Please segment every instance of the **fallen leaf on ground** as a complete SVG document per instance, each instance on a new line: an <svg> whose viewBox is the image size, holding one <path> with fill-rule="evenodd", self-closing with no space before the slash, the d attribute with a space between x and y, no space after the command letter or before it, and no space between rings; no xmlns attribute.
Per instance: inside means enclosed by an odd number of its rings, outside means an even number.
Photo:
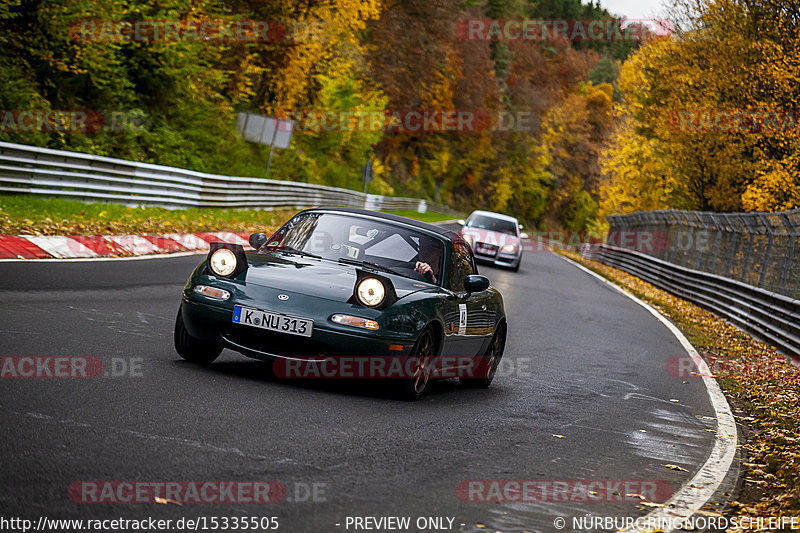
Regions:
<svg viewBox="0 0 800 533"><path fill-rule="evenodd" d="M158 497L154 497L155 503L164 504L170 504L168 503L175 504L181 506L182 506L182 503L171 499L164 498Z"/></svg>

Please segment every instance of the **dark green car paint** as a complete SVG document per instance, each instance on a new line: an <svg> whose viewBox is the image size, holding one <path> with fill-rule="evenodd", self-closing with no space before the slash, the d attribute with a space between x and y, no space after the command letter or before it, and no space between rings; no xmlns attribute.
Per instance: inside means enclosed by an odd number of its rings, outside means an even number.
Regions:
<svg viewBox="0 0 800 533"><path fill-rule="evenodd" d="M498 326L505 321L502 297L494 288L468 295L422 281L383 272L374 272L391 280L399 300L381 311L352 302L357 269L370 273L370 268L347 265L328 260L281 252L247 252L248 266L233 279L211 275L204 260L192 273L183 291L181 313L187 330L193 337L218 344L255 358L293 357L292 348L275 349L243 344L238 334L244 334L251 339L260 334L280 337L290 345L316 342L309 350L323 345L322 355L408 355L416 340L425 328L432 327L436 337L437 353L441 355L476 356L484 352ZM234 305L239 305L313 320L313 335L309 339L231 323ZM376 320L380 327L376 331L334 323L330 317L338 313ZM199 284L224 289L232 294L228 300L222 301L195 293L192 289ZM440 233L435 235L445 246L445 262L442 279L451 279L453 241ZM467 310L466 327L459 327L459 305L465 305ZM390 345L402 345L403 351L389 350Z"/></svg>

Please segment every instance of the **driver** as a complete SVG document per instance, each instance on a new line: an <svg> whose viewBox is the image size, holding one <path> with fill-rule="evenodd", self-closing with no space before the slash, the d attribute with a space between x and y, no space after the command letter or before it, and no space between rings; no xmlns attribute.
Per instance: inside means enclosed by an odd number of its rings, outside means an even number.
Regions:
<svg viewBox="0 0 800 533"><path fill-rule="evenodd" d="M426 236L421 236L419 242L418 259L413 270L427 279L431 280L434 284L438 283L438 277L441 263L442 245L434 239Z"/></svg>

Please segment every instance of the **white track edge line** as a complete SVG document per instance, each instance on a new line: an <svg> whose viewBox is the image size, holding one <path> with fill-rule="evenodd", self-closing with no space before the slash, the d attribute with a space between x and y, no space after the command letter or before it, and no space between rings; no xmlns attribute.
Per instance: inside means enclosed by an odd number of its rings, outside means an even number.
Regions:
<svg viewBox="0 0 800 533"><path fill-rule="evenodd" d="M671 526L662 528L664 532L675 531L679 518L688 518L708 502L719 488L729 471L735 456L737 443L737 427L729 405L716 380L712 375L705 361L680 330L666 317L650 305L616 284L576 262L560 254L554 254L605 283L643 307L660 321L678 340L692 359L706 387L717 421L717 431L715 435L714 445L708 458L693 477L683 485L663 507L655 509L643 517L642 523L662 524ZM648 531L651 529L634 527L625 531L632 533Z"/></svg>

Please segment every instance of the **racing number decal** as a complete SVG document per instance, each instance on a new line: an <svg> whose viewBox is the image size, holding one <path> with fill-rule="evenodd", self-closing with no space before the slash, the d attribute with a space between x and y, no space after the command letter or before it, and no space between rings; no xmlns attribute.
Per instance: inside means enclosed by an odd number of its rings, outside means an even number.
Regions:
<svg viewBox="0 0 800 533"><path fill-rule="evenodd" d="M458 335L466 335L467 319L467 304L459 304L459 322Z"/></svg>

